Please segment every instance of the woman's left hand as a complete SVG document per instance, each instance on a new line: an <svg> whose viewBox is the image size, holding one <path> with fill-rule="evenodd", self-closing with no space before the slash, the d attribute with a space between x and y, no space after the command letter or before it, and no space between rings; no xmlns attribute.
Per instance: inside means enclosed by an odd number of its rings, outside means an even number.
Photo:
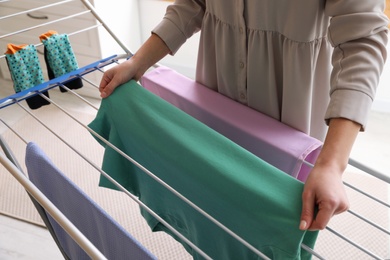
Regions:
<svg viewBox="0 0 390 260"><path fill-rule="evenodd" d="M302 208L301 220L299 228L303 230L321 230L325 228L332 216L346 211L349 207L349 203L345 189L342 180L343 173L347 166L350 153L354 142L361 127L361 125L347 119L341 118L330 119L328 132L321 151L311 172L305 184L302 196L303 203Z"/></svg>
<svg viewBox="0 0 390 260"><path fill-rule="evenodd" d="M335 169L328 167L316 165L311 172L304 186L304 190L302 196L303 203L301 219L300 229L305 230L321 230L325 228L332 216L346 211L349 207L349 202L342 180L342 172L339 172Z"/></svg>

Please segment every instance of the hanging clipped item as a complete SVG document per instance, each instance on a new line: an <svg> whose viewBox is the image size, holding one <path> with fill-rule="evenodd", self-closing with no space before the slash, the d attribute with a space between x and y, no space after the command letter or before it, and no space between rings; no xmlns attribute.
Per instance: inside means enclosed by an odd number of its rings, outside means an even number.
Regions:
<svg viewBox="0 0 390 260"><path fill-rule="evenodd" d="M49 79L55 78L78 69L78 64L71 45L67 34L58 34L56 31L50 30L39 37L44 46L44 55L47 68L48 72ZM65 86L70 89L80 89L83 85L82 80L78 77L64 83ZM66 92L66 88L60 87L61 92Z"/></svg>
<svg viewBox="0 0 390 260"><path fill-rule="evenodd" d="M7 50L5 53L8 67L10 71L11 77L13 81L13 86L16 93L29 89L40 84L44 82L43 74L38 57L38 55L35 45L29 45L25 44L21 45L9 44L7 46ZM46 99L39 95L35 95L26 99L28 106L32 109L36 109L42 106L50 104ZM42 92L45 96L50 97L47 91Z"/></svg>

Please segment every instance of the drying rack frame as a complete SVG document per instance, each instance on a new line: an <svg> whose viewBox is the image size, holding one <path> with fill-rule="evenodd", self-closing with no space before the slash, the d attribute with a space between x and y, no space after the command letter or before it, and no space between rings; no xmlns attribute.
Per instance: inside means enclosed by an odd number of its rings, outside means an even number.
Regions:
<svg viewBox="0 0 390 260"><path fill-rule="evenodd" d="M114 55L97 61L65 75L45 82L39 85L29 89L0 99L0 109L13 105L20 105L28 114L29 110L20 104L24 100L35 95L39 95L62 110L65 114L81 124L85 129L142 169L145 173L150 175L163 185L222 228L264 259L268 259L265 255L236 235L190 201L185 198L131 158L105 140L62 108L49 98L41 93L60 86L66 89L70 94L78 96L82 102L89 102L75 91L69 89L63 84L75 78L80 78L85 81L98 88L97 84L89 81L84 76L94 72L103 73L106 66L117 64L122 60L131 58L132 52L120 40L101 18L98 13L90 2L86 0L65 0L36 8L1 17L0 20L8 19L20 15L24 15L30 12L42 10L55 6L65 4L76 1L81 1L86 8L85 12L73 14L49 23L59 23L80 15L91 14L97 21L96 26L94 26L73 32L69 32L69 35L81 33L103 27L120 47L125 52L122 54ZM12 153L12 148L8 146L4 139L0 137L0 144L4 152L0 154L0 162L16 179L42 206L46 210L58 221L84 250L94 259L104 259L104 257L84 236L34 185L22 171ZM390 177L367 166L351 158L348 164L390 185ZM103 175L112 182L120 189L165 225L170 226L167 223L129 192L96 165L92 165ZM332 228L328 227L326 229L352 246L360 250L366 254L371 258L378 259L383 259L363 246L355 242ZM383 227L351 210L345 214L350 214L364 222L369 224L386 234L390 237L389 227ZM390 204L384 201L378 199L364 191L349 184L344 182L346 186L377 202L390 210ZM14 36L49 24L43 22L42 24L20 30L0 36L0 40ZM209 258L203 251L194 245L178 232L174 228L170 227L175 234L185 241L199 253L207 259ZM304 249L312 253L315 258L322 259L326 259L318 253L303 245ZM0 120L3 124L12 131L14 131L11 126L2 119ZM5 55L0 55L0 60L5 59ZM82 158L82 154L75 150ZM17 135L23 140L23 137L15 133ZM38 43L37 47L42 44ZM37 117L36 121L40 121ZM31 112L30 115L34 117Z"/></svg>

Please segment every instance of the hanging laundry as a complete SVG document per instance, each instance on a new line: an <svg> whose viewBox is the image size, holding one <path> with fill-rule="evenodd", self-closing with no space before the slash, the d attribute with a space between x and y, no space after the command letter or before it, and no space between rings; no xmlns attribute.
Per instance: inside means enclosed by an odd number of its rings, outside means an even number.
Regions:
<svg viewBox="0 0 390 260"><path fill-rule="evenodd" d="M302 243L313 248L318 232L304 231L299 230L303 183L272 166L197 120L143 88L133 80L115 89L114 93L103 100L96 117L88 126L143 166L167 184L234 232L239 236L272 259L310 259L311 255L301 248ZM128 190L137 196L155 212L174 227L213 259L257 259L258 256L234 238L121 155L97 138L105 148L102 169ZM141 209L144 217L153 231L164 231L180 241L174 234L148 213ZM118 189L102 175L100 185L109 188ZM202 257L183 242L184 247L198 260Z"/></svg>
<svg viewBox="0 0 390 260"><path fill-rule="evenodd" d="M84 235L97 249L109 259L130 259L132 255L134 259L151 260L158 259L153 255L122 227L82 190L76 185L63 173L53 163L36 143L31 142L27 144L25 161L29 178L34 184ZM47 213L49 221L67 259L91 259L83 250L53 218Z"/></svg>
<svg viewBox="0 0 390 260"><path fill-rule="evenodd" d="M35 45L29 45L25 44L21 45L9 44L7 46L7 51L5 52L7 64L10 71L11 77L13 81L13 86L16 93L29 89L40 84L44 82L43 74L38 57L37 51ZM26 99L28 106L32 109L36 109L42 106L50 104L51 103L39 95L35 95ZM50 97L47 91L42 92L45 96Z"/></svg>
<svg viewBox="0 0 390 260"><path fill-rule="evenodd" d="M304 161L314 164L322 146L322 142L275 119L265 115L247 106L233 100L190 79L167 67L161 66L146 73L140 80L142 86L225 136L235 142L262 159L288 174L304 182L312 168L305 164Z"/></svg>
<svg viewBox="0 0 390 260"><path fill-rule="evenodd" d="M71 45L69 39L68 35L64 34L59 34L55 31L50 30L39 37L44 46L44 54L45 62L47 67L49 79L52 79L63 75L70 72L78 69L78 64ZM78 89L84 87L81 78L75 78L68 81L63 84L70 89ZM66 89L60 86L60 92L66 92Z"/></svg>

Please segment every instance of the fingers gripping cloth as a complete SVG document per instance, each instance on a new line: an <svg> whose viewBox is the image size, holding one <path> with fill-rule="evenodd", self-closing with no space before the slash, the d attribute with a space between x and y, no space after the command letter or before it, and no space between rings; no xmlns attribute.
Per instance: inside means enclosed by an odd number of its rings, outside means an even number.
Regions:
<svg viewBox="0 0 390 260"><path fill-rule="evenodd" d="M39 61L37 51L34 45L26 45L28 44L20 45L8 44L7 49L5 53L8 67L10 71L11 77L14 83L14 89L16 93L23 91L40 84L44 82L42 71ZM28 105L32 109L36 109L42 107L40 106L51 104L47 100L42 97L37 95L25 99ZM48 93L46 90L43 94L49 97Z"/></svg>
<svg viewBox="0 0 390 260"><path fill-rule="evenodd" d="M59 34L55 31L48 31L39 37L44 46L44 52L45 60L48 72L49 79L52 79L58 77L75 70L78 69L78 64L69 40L68 35L64 34ZM70 89L78 89L83 86L82 82L80 78L75 78L63 84ZM60 87L61 92L66 92L65 88Z"/></svg>

